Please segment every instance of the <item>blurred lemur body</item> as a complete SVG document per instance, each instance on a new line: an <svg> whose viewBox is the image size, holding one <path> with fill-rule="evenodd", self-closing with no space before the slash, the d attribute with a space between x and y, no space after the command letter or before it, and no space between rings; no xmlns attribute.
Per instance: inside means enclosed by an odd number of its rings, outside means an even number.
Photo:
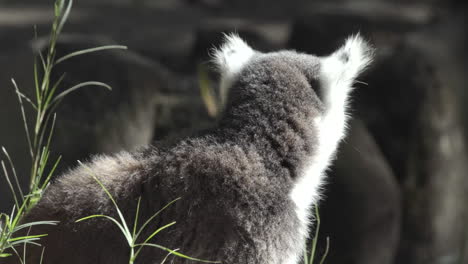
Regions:
<svg viewBox="0 0 468 264"><path fill-rule="evenodd" d="M308 233L310 207L317 201L324 173L345 131L346 119L346 102L355 78L371 62L371 50L359 36L349 38L344 46L328 57L320 57L288 51L261 53L252 49L237 36L228 36L223 46L215 52L215 61L221 72L221 85L230 90L225 112L217 128L173 143L161 143L136 153L123 152L110 156L97 157L60 177L46 190L42 199L27 217L26 221L41 220L60 220L59 226L43 226L31 231L36 234L49 233L41 242L45 246L44 263L128 263L129 249L124 237L112 222L104 219L75 223L76 219L95 214L117 215L114 206L92 176L99 178L117 201L129 223L133 223L138 197L142 197L140 209L139 225L169 202L178 197L183 197L160 214L141 236L140 240L158 228L175 220L177 224L159 233L151 242L173 249L193 257L233 264L293 264L299 261ZM161 263L168 253L148 246L138 257L136 263ZM36 263L41 251L36 247L29 247L30 263ZM170 256L174 263L193 263L185 259Z"/></svg>

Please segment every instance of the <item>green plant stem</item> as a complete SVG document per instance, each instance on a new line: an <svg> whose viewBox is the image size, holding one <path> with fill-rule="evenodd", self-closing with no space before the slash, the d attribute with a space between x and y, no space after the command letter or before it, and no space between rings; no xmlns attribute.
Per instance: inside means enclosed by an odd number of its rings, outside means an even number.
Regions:
<svg viewBox="0 0 468 264"><path fill-rule="evenodd" d="M130 249L130 255L129 264L133 264L135 260L136 259L134 246L131 246Z"/></svg>
<svg viewBox="0 0 468 264"><path fill-rule="evenodd" d="M0 212L0 258L9 257L11 253L4 253L7 248L18 256L20 263L24 263L27 244L38 245L37 241L46 234L31 236L18 236L14 237L15 233L27 227L30 228L36 225L57 225L56 221L42 221L26 223L22 223L23 216L37 204L56 169L62 157L57 158L55 162L49 162L51 154L50 147L55 126L56 116L54 112L58 105L67 94L86 86L92 85L104 87L110 89L108 85L98 82L89 81L78 84L58 94L56 92L64 77L63 74L55 83L50 80L55 65L71 58L93 52L112 49L126 49L125 46L112 45L76 51L56 60L56 44L59 36L71 11L73 0L56 0L54 4L54 16L46 57L40 51L34 59L34 73L35 101L31 99L21 92L15 80L11 80L17 95L31 160L29 190L25 195L21 189L13 162L6 150L2 148L3 154L6 158L16 184L16 186L13 185L4 161L0 159L0 171L2 171L13 194L15 205L10 215ZM33 108L35 117L30 130L23 100ZM24 244L23 257L19 254L15 247L20 244ZM53 165L47 170L49 163ZM37 33L35 29L35 36L37 39Z"/></svg>
<svg viewBox="0 0 468 264"><path fill-rule="evenodd" d="M321 223L320 218L318 206L315 206L316 224L315 233L314 237L312 241L312 245L310 257L309 263L312 264L315 257L315 255L318 239L319 232Z"/></svg>

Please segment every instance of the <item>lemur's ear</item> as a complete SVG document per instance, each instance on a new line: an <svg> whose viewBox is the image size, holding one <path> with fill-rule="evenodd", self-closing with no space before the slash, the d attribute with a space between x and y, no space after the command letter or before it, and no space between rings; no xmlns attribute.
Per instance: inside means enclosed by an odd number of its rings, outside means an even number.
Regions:
<svg viewBox="0 0 468 264"><path fill-rule="evenodd" d="M214 62L218 68L221 74L225 76L232 76L240 72L242 69L252 57L256 52L244 41L236 34L230 34L224 36L224 42L220 48L214 50L212 55Z"/></svg>
<svg viewBox="0 0 468 264"><path fill-rule="evenodd" d="M374 49L358 34L348 38L343 46L329 56L322 58L321 65L322 79L332 85L336 85L342 83L350 86L357 76L372 62L374 55Z"/></svg>

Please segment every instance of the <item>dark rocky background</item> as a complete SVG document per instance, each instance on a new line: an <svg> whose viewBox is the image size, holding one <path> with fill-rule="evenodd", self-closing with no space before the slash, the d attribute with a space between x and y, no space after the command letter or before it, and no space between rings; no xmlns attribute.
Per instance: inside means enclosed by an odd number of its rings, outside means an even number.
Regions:
<svg viewBox="0 0 468 264"><path fill-rule="evenodd" d="M108 82L113 88L112 92L89 87L65 99L59 112L54 152L63 154L62 171L93 154L135 149L153 141L187 134L214 125L217 117L208 112L200 92L198 69L206 66L208 50L220 42L223 32L236 31L254 47L264 51L287 48L323 55L335 50L347 35L359 31L377 47L377 58L372 68L361 78L353 97L353 120L350 125L350 133L338 152L338 158L329 174L329 181L320 207L322 222L320 247L322 251L326 236L330 237L330 254L326 263L386 264L468 263L468 179L467 175L468 73L468 11L465 1L419 0L378 0L374 1L306 0L79 0L75 5L58 50L63 53L97 45L118 43L129 46L130 51L109 51L70 60L59 67L58 72L67 72L64 87L88 80ZM35 24L41 36L48 32L53 0L0 0L0 144L9 150L21 175L28 175L27 148L18 107L10 78L14 77L25 93L32 93L33 54L45 46L43 40L33 40ZM0 181L0 211L10 210L11 199L5 184ZM25 176L21 180L25 183L29 180Z"/></svg>

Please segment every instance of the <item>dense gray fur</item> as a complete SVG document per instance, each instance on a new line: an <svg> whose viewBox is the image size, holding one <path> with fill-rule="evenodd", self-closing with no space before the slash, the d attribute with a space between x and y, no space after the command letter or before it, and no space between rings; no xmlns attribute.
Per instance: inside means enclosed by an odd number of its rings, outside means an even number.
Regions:
<svg viewBox="0 0 468 264"><path fill-rule="evenodd" d="M58 227L46 226L33 230L33 233L49 233L41 242L46 246L44 264L70 263L128 263L129 250L125 240L113 223L107 220L95 220L79 223L73 222L82 217L94 214L107 214L116 217L114 206L90 174L96 175L112 193L129 222L133 223L138 197L142 197L140 223L178 196L183 198L162 213L147 230L147 233L175 220L176 225L158 234L153 242L194 257L231 264L293 264L302 252L306 237L295 203L291 198L292 190L313 158L320 154L317 122L328 112L329 102L323 98L325 81L336 77L322 77L322 58L290 51L267 53L255 52L230 82L229 95L225 112L217 128L173 143L157 144L135 153L124 152L110 156L100 156L70 171L52 183L37 206L31 212L26 221L39 220L61 220ZM160 263L167 253L159 249L145 248L136 263ZM347 64L354 51L343 48L339 54L340 63ZM36 263L41 250L30 248L28 263ZM351 84L358 72L367 65L367 61L359 64L350 78ZM169 257L169 263L194 263L177 257ZM360 49L367 54L368 48L360 38L356 37ZM327 154L326 161L331 160L335 147ZM317 195L317 186L311 186L311 195ZM314 177L321 178L326 165ZM350 88L340 93L346 98ZM341 136L333 142L332 147L338 143Z"/></svg>

